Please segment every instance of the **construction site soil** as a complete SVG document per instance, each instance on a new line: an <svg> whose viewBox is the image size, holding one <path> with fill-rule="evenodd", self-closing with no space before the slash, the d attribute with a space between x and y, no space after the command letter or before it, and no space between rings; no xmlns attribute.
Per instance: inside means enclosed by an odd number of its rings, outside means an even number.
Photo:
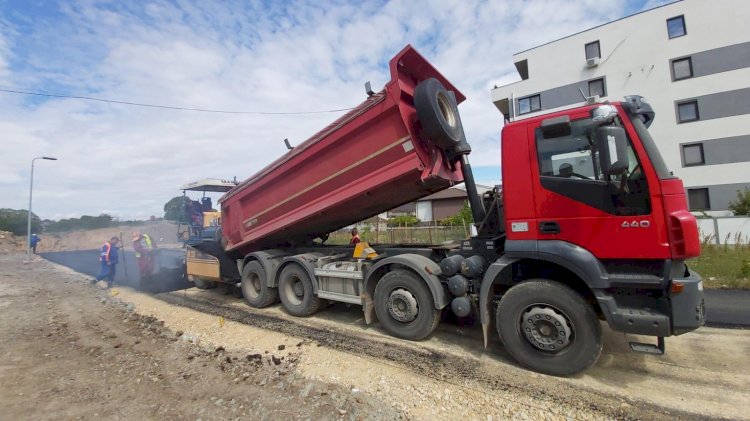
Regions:
<svg viewBox="0 0 750 421"><path fill-rule="evenodd" d="M706 328L668 341L667 356L657 357L628 352L624 335L605 329L604 355L593 369L573 378L553 378L517 367L496 340L484 351L478 327L448 319L429 340L417 343L396 340L384 334L377 325L365 326L359 309L335 304L306 319L290 317L277 306L262 310L251 309L235 297L193 288L151 295L125 287L103 290L89 285L80 273L38 258L25 265L21 255L0 256L0 337L0 371L2 419L34 419L119 418L132 419L487 419L704 419L711 418L748 419L750 412L747 391L750 386L750 331Z"/></svg>

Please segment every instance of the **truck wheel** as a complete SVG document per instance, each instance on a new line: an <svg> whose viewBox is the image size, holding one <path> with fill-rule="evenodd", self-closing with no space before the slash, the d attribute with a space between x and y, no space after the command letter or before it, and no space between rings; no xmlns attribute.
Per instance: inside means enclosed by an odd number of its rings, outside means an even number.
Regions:
<svg viewBox="0 0 750 421"><path fill-rule="evenodd" d="M309 277L306 271L297 264L290 264L282 270L279 281L279 294L282 304L286 311L292 315L299 317L306 317L311 315L317 311L320 305L320 300L314 293L312 282Z"/></svg>
<svg viewBox="0 0 750 421"><path fill-rule="evenodd" d="M198 277L194 277L193 280L194 285L198 288L204 290L213 288L217 285L214 282L208 281Z"/></svg>
<svg viewBox="0 0 750 421"><path fill-rule="evenodd" d="M428 286L412 272L405 270L394 270L384 275L377 284L375 291L375 311L381 326L391 335L400 338L410 340L422 340L431 334L437 326L441 315L434 307L434 301Z"/></svg>
<svg viewBox="0 0 750 421"><path fill-rule="evenodd" d="M463 129L454 98L436 78L429 78L419 83L415 89L414 102L418 117L425 135L437 146L446 150L452 150L463 138Z"/></svg>
<svg viewBox="0 0 750 421"><path fill-rule="evenodd" d="M267 286L267 279L265 271L261 264L256 261L252 261L244 266L242 274L241 285L242 294L247 302L251 307L260 308L266 307L274 303L278 297L278 289Z"/></svg>
<svg viewBox="0 0 750 421"><path fill-rule="evenodd" d="M585 370L597 362L602 350L601 325L592 307L576 292L563 284L543 279L532 279L511 288L502 298L497 308L496 319L497 330L508 352L521 364L535 371L556 376L565 376L575 374Z"/></svg>

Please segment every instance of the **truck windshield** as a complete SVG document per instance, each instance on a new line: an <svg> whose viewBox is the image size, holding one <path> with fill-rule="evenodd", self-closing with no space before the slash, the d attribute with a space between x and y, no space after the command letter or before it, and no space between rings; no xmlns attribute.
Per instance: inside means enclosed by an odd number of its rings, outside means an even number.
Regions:
<svg viewBox="0 0 750 421"><path fill-rule="evenodd" d="M645 125L638 115L631 115L630 118L633 125L656 172L658 177L661 179L666 179L675 178L675 177L668 168L661 155L654 141Z"/></svg>

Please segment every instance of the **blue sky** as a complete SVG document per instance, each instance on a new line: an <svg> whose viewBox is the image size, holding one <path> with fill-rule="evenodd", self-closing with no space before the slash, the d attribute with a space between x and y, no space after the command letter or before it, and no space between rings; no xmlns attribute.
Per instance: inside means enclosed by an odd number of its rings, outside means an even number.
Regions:
<svg viewBox="0 0 750 421"><path fill-rule="evenodd" d="M377 91L388 81L387 60L410 42L469 98L459 109L474 152L471 157L479 183L499 183L501 115L490 101L490 88L517 80L511 54L657 5L664 1L587 0L427 1L322 2L240 1L104 1L0 0L0 87L185 107L230 110L301 111L337 109L354 106L364 99L363 83L369 80ZM228 115L142 108L70 99L32 97L0 92L0 207L26 208L30 159L44 154L59 157L59 162L40 161L35 169L34 211L42 217L54 219L106 212L123 219L163 215L162 207L182 183L204 177L245 179L284 153L283 138L298 144L341 114L337 113L289 116Z"/></svg>

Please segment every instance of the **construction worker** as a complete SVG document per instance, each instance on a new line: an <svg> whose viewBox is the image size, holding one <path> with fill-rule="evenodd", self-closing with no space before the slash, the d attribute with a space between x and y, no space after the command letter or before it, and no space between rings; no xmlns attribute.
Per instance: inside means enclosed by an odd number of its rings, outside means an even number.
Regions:
<svg viewBox="0 0 750 421"><path fill-rule="evenodd" d="M100 255L99 259L101 263L101 269L100 273L91 283L95 283L106 278L107 282L107 286L111 288L114 283L116 272L116 266L119 260L119 257L117 245L119 241L118 237L113 236L110 240L103 245L100 250Z"/></svg>
<svg viewBox="0 0 750 421"><path fill-rule="evenodd" d="M361 241L360 237L359 237L357 228L353 228L351 231L352 238L351 239L349 244L351 245L355 245Z"/></svg>
<svg viewBox="0 0 750 421"><path fill-rule="evenodd" d="M35 254L37 253L36 249L38 244L41 240L39 236L36 234L32 234L30 241L30 249L31 247L33 253Z"/></svg>
<svg viewBox="0 0 750 421"><path fill-rule="evenodd" d="M149 235L144 233L134 232L132 234L133 246L137 260L141 279L145 278L153 273L154 265L154 250L156 246L155 243Z"/></svg>

